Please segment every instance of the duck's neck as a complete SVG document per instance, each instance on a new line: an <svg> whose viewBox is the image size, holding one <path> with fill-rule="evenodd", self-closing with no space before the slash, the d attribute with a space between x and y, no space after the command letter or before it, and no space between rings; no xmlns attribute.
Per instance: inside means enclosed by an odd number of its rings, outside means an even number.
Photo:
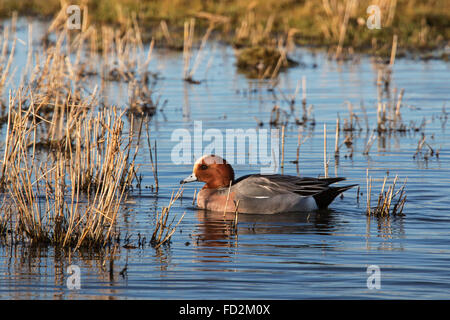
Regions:
<svg viewBox="0 0 450 320"><path fill-rule="evenodd" d="M203 189L211 189L226 188L230 187L230 183L233 184L232 180L228 179L216 179L212 181L210 181L203 186Z"/></svg>

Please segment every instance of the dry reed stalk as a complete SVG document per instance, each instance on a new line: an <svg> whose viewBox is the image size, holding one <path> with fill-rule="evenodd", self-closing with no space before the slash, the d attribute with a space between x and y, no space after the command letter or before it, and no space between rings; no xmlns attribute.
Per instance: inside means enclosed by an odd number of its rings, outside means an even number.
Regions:
<svg viewBox="0 0 450 320"><path fill-rule="evenodd" d="M296 99L298 94L300 90L301 84L300 80L298 80L297 83L296 88L293 94L289 96L291 97L290 98L288 102L290 103L292 109L295 105Z"/></svg>
<svg viewBox="0 0 450 320"><path fill-rule="evenodd" d="M297 175L300 175L299 168L299 163L300 149L301 145L305 143L311 136L310 134L302 139L302 127L299 127L298 134L298 138L296 154L296 160L292 161L296 164L296 167Z"/></svg>
<svg viewBox="0 0 450 320"><path fill-rule="evenodd" d="M141 34L139 25L137 20L137 16L136 12L133 11L131 16L132 20L132 26L133 26L132 30L134 34L134 39L135 47L137 46L140 50L142 52L144 50L142 37ZM139 64L138 67L139 69Z"/></svg>
<svg viewBox="0 0 450 320"><path fill-rule="evenodd" d="M0 66L2 70L4 69L2 66L6 58L9 42L9 26L5 26L3 29L2 43L1 47L2 49L0 55Z"/></svg>
<svg viewBox="0 0 450 320"><path fill-rule="evenodd" d="M11 104L10 102L8 105L8 113L7 128L5 141L4 154L2 165L0 180L0 191L4 189L6 181L6 169L8 166L9 155L10 139L11 139L10 135L11 115ZM9 101L11 102L12 96L11 98L11 93L10 91L9 97Z"/></svg>
<svg viewBox="0 0 450 320"><path fill-rule="evenodd" d="M280 107L277 105L275 105L271 111L270 120L269 122L271 126L272 125L277 126L279 124L280 114Z"/></svg>
<svg viewBox="0 0 450 320"><path fill-rule="evenodd" d="M399 190L395 191L395 189L398 179L398 175L394 179L392 185L389 185L387 192L385 189L388 178L386 175L383 180L383 184L380 192L378 196L377 203L376 207L372 208L371 203L372 178L369 179L368 170L367 168L367 183L367 206L366 213L368 216L385 217L392 215L394 216L399 215L404 215L403 211L406 200L406 193L405 189L407 180L406 178L403 185Z"/></svg>
<svg viewBox="0 0 450 320"><path fill-rule="evenodd" d="M192 202L192 206L196 205L195 204L195 202L197 194L197 188L196 190L195 188Z"/></svg>
<svg viewBox="0 0 450 320"><path fill-rule="evenodd" d="M8 60L6 64L6 66L2 67L2 74L0 78L0 92L1 94L1 89L3 89L5 85L6 80L8 76L9 72L14 56L16 44L16 38L14 38L12 46Z"/></svg>
<svg viewBox="0 0 450 320"><path fill-rule="evenodd" d="M366 169L366 190L367 196L366 211L366 215L370 216L371 212L371 195L372 183L372 179L373 178L369 177L369 169Z"/></svg>
<svg viewBox="0 0 450 320"><path fill-rule="evenodd" d="M281 171L282 175L284 172L284 168L285 150L285 125L283 125L282 128L282 138L281 136L282 142L282 153L281 164L280 169L281 167Z"/></svg>
<svg viewBox="0 0 450 320"><path fill-rule="evenodd" d="M192 53L192 48L194 36L195 20L196 19L190 19L189 21L185 21L184 26L184 32L183 53L184 66L183 71L183 79L187 79L189 74L189 69L190 61Z"/></svg>
<svg viewBox="0 0 450 320"><path fill-rule="evenodd" d="M238 218L239 212L239 208L240 200L238 200L236 204L236 206L234 214L234 218L233 222L232 227L235 233L237 232Z"/></svg>
<svg viewBox="0 0 450 320"><path fill-rule="evenodd" d="M33 52L33 43L32 38L33 30L32 23L29 23L28 28L28 35L27 54L27 58L25 67L22 73L22 78L19 87L23 87L25 82L25 78L31 71L31 67Z"/></svg>
<svg viewBox="0 0 450 320"><path fill-rule="evenodd" d="M403 87L400 91L397 102L395 110L394 121L398 129L397 123L398 125L399 121L401 124L401 113L400 111L403 98L405 91Z"/></svg>
<svg viewBox="0 0 450 320"><path fill-rule="evenodd" d="M170 34L167 24L165 20L161 20L160 24L163 35L167 42L170 48L171 47L173 46L173 40Z"/></svg>
<svg viewBox="0 0 450 320"><path fill-rule="evenodd" d="M260 25L257 26L255 23L255 14L252 9L248 9L248 11L235 31L235 42L239 43L246 42L244 41L250 42L250 46L255 46L262 42L264 38L264 28ZM266 23L266 28L272 27Z"/></svg>
<svg viewBox="0 0 450 320"><path fill-rule="evenodd" d="M227 212L227 208L230 194L232 183L232 181L230 181L228 189L227 194L225 205L223 213L223 216L224 218Z"/></svg>
<svg viewBox="0 0 450 320"><path fill-rule="evenodd" d="M287 62L286 52L285 49L279 46L279 48L280 56L274 69L273 70L271 77L271 78L274 84L276 78L279 73L280 67L281 69L282 64L286 64ZM264 73L263 77L264 79L266 75ZM268 70L270 70L269 67ZM275 87L275 85L272 86Z"/></svg>
<svg viewBox="0 0 450 320"><path fill-rule="evenodd" d="M301 142L302 132L300 128L298 130L298 139L297 143L296 158L295 162L297 165L297 173L299 173L298 170L299 159L300 153Z"/></svg>
<svg viewBox="0 0 450 320"><path fill-rule="evenodd" d="M140 81L144 82L148 81L148 67L154 42L150 43L150 48L146 58L144 56L144 47L140 28L138 24L136 15L132 14L130 19L128 18L123 21L127 26L126 31L122 33L118 30L114 31L111 27L102 26L102 60L101 62L102 78L109 81L120 81L131 82L137 79L137 75L140 74Z"/></svg>
<svg viewBox="0 0 450 320"><path fill-rule="evenodd" d="M150 63L155 42L153 38L150 44L148 52L147 57L143 65L142 64L142 69L145 70L147 70ZM146 71L142 71L144 72Z"/></svg>
<svg viewBox="0 0 450 320"><path fill-rule="evenodd" d="M353 104L349 102L347 102L349 113L349 117L348 119L344 118L343 132L344 131L353 131L357 130L357 125L361 130L361 126L359 122L359 118L353 111Z"/></svg>
<svg viewBox="0 0 450 320"><path fill-rule="evenodd" d="M159 184L157 166L157 143L155 139L154 146L154 155L155 159L153 159L153 154L150 139L150 132L148 122L148 118L145 123L146 123L147 141L149 151L152 170L155 182L155 191L158 192L159 188Z"/></svg>
<svg viewBox="0 0 450 320"><path fill-rule="evenodd" d="M156 249L160 247L161 245L170 243L170 240L173 234L185 215L184 212L174 227L172 227L176 217L175 215L174 217L169 225L167 225L170 210L175 202L182 196L183 190L183 186L180 186L176 194L172 193L170 201L168 206L163 207L160 213L158 211L156 214L156 223L154 231L150 242L152 246Z"/></svg>
<svg viewBox="0 0 450 320"><path fill-rule="evenodd" d="M391 51L389 67L391 68L391 72L392 70L392 68L395 62L396 54L397 50L398 36L395 34L394 33L392 47Z"/></svg>
<svg viewBox="0 0 450 320"><path fill-rule="evenodd" d="M328 178L328 167L329 165L327 157L327 131L326 124L324 124L324 147L323 151L324 159L324 174L325 178Z"/></svg>
<svg viewBox="0 0 450 320"><path fill-rule="evenodd" d="M343 20L340 30L338 45L336 52L335 57L336 60L340 59L344 42L347 28L351 10L354 5L355 0L348 0L347 3Z"/></svg>
<svg viewBox="0 0 450 320"><path fill-rule="evenodd" d="M339 116L336 120L336 125L335 142L335 158L338 158L339 156L339 145L340 127L340 121Z"/></svg>
<svg viewBox="0 0 450 320"><path fill-rule="evenodd" d="M374 130L369 138L367 143L363 152L364 155L368 155L373 144L376 139L375 132Z"/></svg>
<svg viewBox="0 0 450 320"><path fill-rule="evenodd" d="M389 127L388 121L386 113L386 103L378 103L377 112L377 131L380 132L386 132Z"/></svg>
<svg viewBox="0 0 450 320"><path fill-rule="evenodd" d="M204 49L205 46L215 26L214 23L211 23L207 30L202 38L194 63L192 68L189 72L185 78L187 81L196 83L197 81L193 80L193 77L203 57ZM192 45L191 43L191 47L192 49Z"/></svg>
<svg viewBox="0 0 450 320"><path fill-rule="evenodd" d="M219 24L223 24L227 25L230 22L231 18L222 15L209 13L209 12L200 11L195 13L195 16L199 18L203 18L208 20L212 23Z"/></svg>
<svg viewBox="0 0 450 320"><path fill-rule="evenodd" d="M421 153L424 146L429 144L426 143L426 138L424 134L422 134L422 136L418 143L418 145L416 149L416 151L413 156L413 158L415 158Z"/></svg>
<svg viewBox="0 0 450 320"><path fill-rule="evenodd" d="M302 76L302 103L304 111L306 110L306 76Z"/></svg>
<svg viewBox="0 0 450 320"><path fill-rule="evenodd" d="M385 24L386 27L390 27L392 24L393 20L395 16L396 7L397 3L397 0L389 0L390 4L388 13L387 18Z"/></svg>

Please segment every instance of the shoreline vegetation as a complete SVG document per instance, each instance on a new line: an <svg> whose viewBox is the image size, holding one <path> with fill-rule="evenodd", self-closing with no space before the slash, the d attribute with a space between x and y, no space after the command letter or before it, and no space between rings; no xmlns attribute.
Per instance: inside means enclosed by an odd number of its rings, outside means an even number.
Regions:
<svg viewBox="0 0 450 320"><path fill-rule="evenodd" d="M13 15L38 17L51 20L58 14L63 6L77 4L82 10L82 26L93 25L100 29L104 25L108 25L125 33L131 21L138 23L141 29L143 42L155 41L155 46L183 50L183 46L186 22L195 19L196 34L205 34L218 40L232 45L236 48L243 48L263 46L288 48L294 45L323 48L337 59L345 60L355 53L365 53L389 59L393 36L398 38L397 57L408 56L418 57L422 59L437 59L448 60L448 48L450 36L450 3L446 0L313 0L296 1L292 0L239 1L235 0L206 1L196 0L161 0L151 1L129 0L100 0L96 1L80 0L69 1L51 0L1 0L0 5L0 18L7 19ZM367 7L376 4L380 9L381 29L369 29L366 24L368 18Z"/></svg>

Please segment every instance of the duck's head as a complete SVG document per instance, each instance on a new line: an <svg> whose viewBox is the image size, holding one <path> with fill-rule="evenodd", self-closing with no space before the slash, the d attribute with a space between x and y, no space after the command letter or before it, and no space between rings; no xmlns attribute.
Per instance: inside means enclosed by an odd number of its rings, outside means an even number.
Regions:
<svg viewBox="0 0 450 320"><path fill-rule="evenodd" d="M225 159L215 155L205 155L196 161L193 168L193 173L188 177L181 181L180 182L181 184L195 181L204 182L205 184L204 188L209 188L213 189L223 187L227 187L231 184L229 183L234 180L234 172L230 164L227 163Z"/></svg>

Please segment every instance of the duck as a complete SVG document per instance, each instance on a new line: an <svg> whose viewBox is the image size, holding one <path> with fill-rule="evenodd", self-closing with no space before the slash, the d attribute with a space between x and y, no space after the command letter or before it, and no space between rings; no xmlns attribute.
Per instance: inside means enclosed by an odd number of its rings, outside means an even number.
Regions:
<svg viewBox="0 0 450 320"><path fill-rule="evenodd" d="M293 212L308 212L325 209L331 204L336 197L345 191L357 185L357 184L335 187L329 185L347 179L342 177L322 178L302 177L278 174L249 174L236 179L232 166L219 155L203 155L194 164L192 174L180 181L180 184L195 182L203 182L204 186L197 194L197 207L204 210L226 212L234 212L250 214L271 214Z"/></svg>

